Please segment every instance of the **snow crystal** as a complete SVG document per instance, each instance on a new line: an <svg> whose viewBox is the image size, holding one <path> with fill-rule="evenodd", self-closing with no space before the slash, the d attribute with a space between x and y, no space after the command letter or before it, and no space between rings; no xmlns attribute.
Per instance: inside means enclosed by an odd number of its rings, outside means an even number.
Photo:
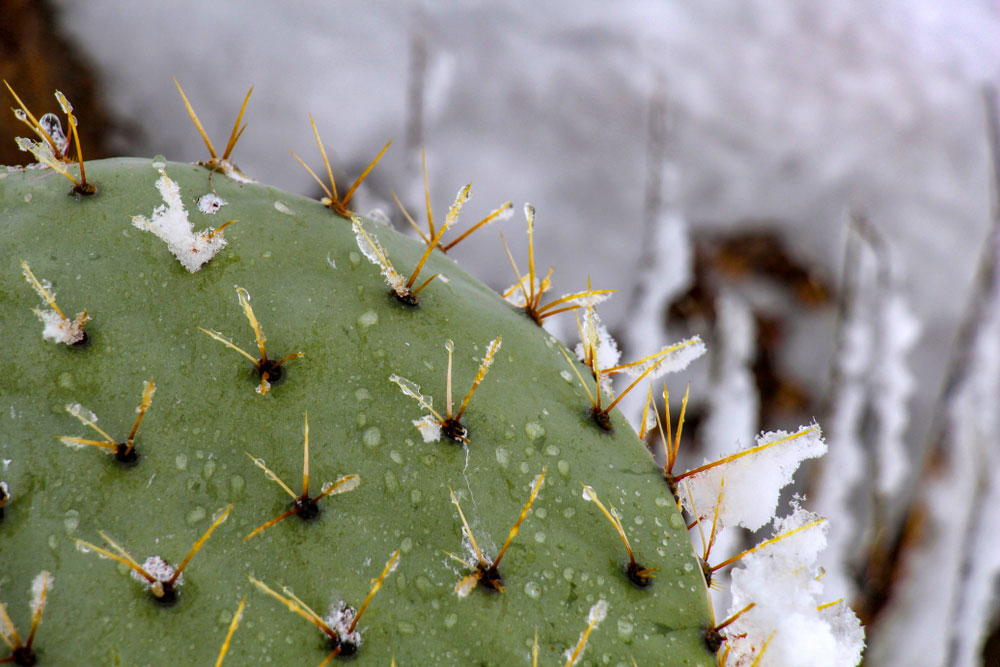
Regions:
<svg viewBox="0 0 1000 667"><path fill-rule="evenodd" d="M211 228L195 234L183 204L178 184L168 177L164 169L158 169L161 175L156 184L164 203L154 208L151 220L142 215L132 216L133 225L142 230L151 232L164 241L170 251L187 270L194 273L215 256L227 244L222 232L215 233Z"/></svg>
<svg viewBox="0 0 1000 667"><path fill-rule="evenodd" d="M822 597L821 571L815 566L817 557L826 544L825 523L820 516L795 506L792 515L774 521L774 535L797 531L744 556L739 567L732 572L732 605L728 613L733 614L752 603L753 607L738 617L726 630L729 666L744 667L751 665L790 667L842 667L859 663L864 645L864 633L857 618L845 603L826 606ZM768 646L762 657L759 652L766 642Z"/></svg>
<svg viewBox="0 0 1000 667"><path fill-rule="evenodd" d="M440 440L441 436L441 427L438 421L431 415L426 415L418 420L412 420L412 424L419 430L423 438L424 442L435 442Z"/></svg>
<svg viewBox="0 0 1000 667"><path fill-rule="evenodd" d="M200 212L204 214L214 214L223 206L227 205L229 203L214 193L207 193L197 199L197 206Z"/></svg>
<svg viewBox="0 0 1000 667"><path fill-rule="evenodd" d="M633 378L641 375L652 366L656 365L655 370L651 371L646 377L650 382L668 373L674 373L682 371L692 362L702 356L708 350L698 335L680 342L666 346L659 352L654 354L644 363L627 367L624 372Z"/></svg>
<svg viewBox="0 0 1000 667"><path fill-rule="evenodd" d="M588 614L588 623L598 624L606 618L608 606L607 602L602 599L592 606Z"/></svg>
<svg viewBox="0 0 1000 667"><path fill-rule="evenodd" d="M38 614L45 602L45 597L52 585L53 579L52 575L47 571L42 570L33 580L31 589L32 593L31 608L33 615Z"/></svg>
<svg viewBox="0 0 1000 667"><path fill-rule="evenodd" d="M72 403L65 406L66 411L75 417L86 423L96 423L98 420L97 416L91 411L78 403Z"/></svg>
<svg viewBox="0 0 1000 667"><path fill-rule="evenodd" d="M44 325L42 334L44 339L68 345L72 345L81 341L84 337L83 327L89 318L86 312L78 313L73 320L66 319L53 309L32 309Z"/></svg>
<svg viewBox="0 0 1000 667"><path fill-rule="evenodd" d="M582 657L588 635L598 624L606 618L608 608L608 604L605 600L601 599L590 608L587 616L588 624L588 628L582 633L576 645L564 651L563 656L568 664L574 664Z"/></svg>
<svg viewBox="0 0 1000 667"><path fill-rule="evenodd" d="M589 365L588 351L596 351L598 369L608 369L617 365L620 359L620 351L616 342L593 308L589 308L585 311L583 326L583 341L577 344L574 351L579 360Z"/></svg>
<svg viewBox="0 0 1000 667"><path fill-rule="evenodd" d="M356 614L356 610L345 602L341 600L331 607L330 613L324 620L330 628L336 632L341 642L345 642L353 645L356 647L360 647L363 641L360 633L356 628L353 632L349 632L350 627L354 620Z"/></svg>
<svg viewBox="0 0 1000 667"><path fill-rule="evenodd" d="M160 557L155 555L147 558L141 566L143 570L154 578L157 582L164 583L168 581L174 576L175 568L169 564ZM147 588L151 588L154 584L149 581L133 569L130 576L144 584ZM180 574L174 584L176 586L183 584L183 574Z"/></svg>
<svg viewBox="0 0 1000 667"><path fill-rule="evenodd" d="M712 519L724 479L724 489L718 515L719 527L738 525L753 531L760 528L775 514L781 489L789 483L802 460L822 456L827 450L819 425L814 424L791 434L779 430L758 436L756 446L719 457L732 459L685 478L686 491L680 494L685 509L701 518Z"/></svg>

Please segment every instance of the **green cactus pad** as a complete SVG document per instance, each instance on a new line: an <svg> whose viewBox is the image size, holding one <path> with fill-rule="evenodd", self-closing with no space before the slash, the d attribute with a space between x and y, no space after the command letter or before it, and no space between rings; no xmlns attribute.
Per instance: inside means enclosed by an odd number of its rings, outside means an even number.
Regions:
<svg viewBox="0 0 1000 667"><path fill-rule="evenodd" d="M401 557L359 624L364 643L353 659L364 665L531 665L531 643L538 634L539 665L561 665L587 625L587 612L600 598L608 602L608 616L592 633L580 664L715 664L702 639L712 621L704 584L681 517L659 471L623 417L615 411L611 434L596 428L588 413L589 403L556 340L437 250L421 276L441 272L412 309L401 306L357 247L350 223L318 203L259 184L240 184L195 165L166 163L197 231L239 219L223 231L228 245L196 273L185 270L158 236L133 226L132 215L148 217L163 201L155 185L159 165L147 158L88 162L87 175L100 189L89 198L69 194L71 183L46 169L0 171L0 336L5 362L0 378L0 478L11 491L0 526L0 595L23 637L28 632L31 581L41 569L53 573L54 583L34 645L40 665L213 665L241 596L249 599L224 664L319 664L330 650L321 631L249 583L250 575L278 591L285 585L323 617L339 599L358 607L395 549ZM412 422L425 412L388 379L394 373L411 380L444 409L448 338L453 340L456 405L469 388L488 344L500 334L503 345L462 418L471 443L425 442ZM102 530L140 562L155 554L176 565L211 524L213 514L231 503L232 511L186 568L176 605L159 606L124 566L78 549L74 537L103 547ZM446 553L467 558L461 524L448 492L453 488L486 557L496 556L541 470L548 471L540 493L499 567L507 592L477 589L460 599L453 588L470 571ZM246 456L258 457L297 494L301 490L304 413L309 412L311 493L344 475L361 475L357 489L319 500L320 516L309 523L294 515L244 542L251 530L290 508L292 499ZM75 402L93 411L111 437L124 440L135 419L145 379L157 389L136 437L137 464L126 468L99 447L67 448L56 436L97 437L64 409ZM19 258L40 278L51 282L66 316L88 310L87 344L76 348L42 338L42 324L31 309L45 306L23 276ZM246 289L274 360L301 350L266 396L255 392L259 378L246 358L198 330L210 328L256 356L255 337L237 300L236 285ZM639 562L658 571L650 588L638 589L622 574L627 552L611 524L581 495L584 482L618 510ZM424 247L378 223L368 222L401 274L413 267ZM214 190L227 204L213 215L200 213L194 200Z"/></svg>

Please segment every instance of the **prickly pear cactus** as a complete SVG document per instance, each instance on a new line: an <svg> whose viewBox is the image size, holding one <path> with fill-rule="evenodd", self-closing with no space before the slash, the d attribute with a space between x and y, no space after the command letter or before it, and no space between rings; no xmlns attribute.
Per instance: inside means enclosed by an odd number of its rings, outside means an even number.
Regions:
<svg viewBox="0 0 1000 667"><path fill-rule="evenodd" d="M361 250L353 223L317 202L191 165L144 159L116 159L85 163L96 195L70 194L70 183L49 169L0 172L0 340L6 361L0 377L0 475L9 493L0 522L0 597L23 640L31 623L30 588L39 571L50 571L43 618L32 647L39 664L150 665L212 664L227 640L226 664L320 664L335 650L324 623L341 639L340 654L365 665L530 665L537 632L537 664L714 664L704 638L712 619L702 575L679 512L661 473L620 413L611 412L611 432L596 427L587 398L555 339L437 250L423 271L441 276L420 293L418 307L402 304ZM441 423L442 438L425 442L427 410L413 396L418 390L444 415L451 339L455 405L465 396L489 347L500 336L492 364L461 416L461 429ZM415 265L425 246L367 220L362 225L399 268ZM637 561L656 576L631 583L624 544L580 484L617 510ZM497 568L490 566L534 492L538 492ZM379 575L386 575L356 628L345 627L365 599ZM197 541L210 533L175 582L168 579ZM85 340L70 345L75 314L84 312ZM306 413L308 417L308 494L302 490ZM245 595L243 619L227 641L229 623ZM571 655L587 625L593 626L583 656ZM266 355L259 355L250 313L265 337ZM152 584L123 563L126 554L154 578ZM64 319L52 315L41 293L54 295ZM147 406L132 437L137 406ZM480 555L463 531L463 515ZM253 532L289 511L288 518Z"/></svg>

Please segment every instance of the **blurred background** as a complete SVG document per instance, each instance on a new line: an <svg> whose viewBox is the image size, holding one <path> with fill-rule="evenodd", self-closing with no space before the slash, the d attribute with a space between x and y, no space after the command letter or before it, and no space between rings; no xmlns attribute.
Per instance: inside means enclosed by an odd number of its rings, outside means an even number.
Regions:
<svg viewBox="0 0 1000 667"><path fill-rule="evenodd" d="M460 186L473 183L465 217L475 221L510 199L518 214L470 237L451 256L499 291L516 281L496 231L502 231L516 257L527 257L523 202L536 206L535 256L543 270L553 265L554 294L610 286L620 291L599 310L629 360L685 335L699 334L709 343L710 357L667 385L676 398L692 383L682 462L690 466L753 441L756 433L818 421L825 429L831 453L798 477L808 505L831 518L826 583L831 599L848 598L868 629L867 665L999 665L1000 641L1000 484L1000 282L994 274L997 239L987 101L1000 69L1000 7L987 0L874 0L831 3L818 0L547 2L238 1L134 3L109 0L0 0L0 71L33 111L56 111L53 89L61 89L76 106L86 158L132 153L192 162L208 156L170 77L177 77L216 145L223 144L248 87L255 86L233 161L255 179L314 197L320 188L287 152L292 149L317 171L322 164L308 121L313 114L340 184L352 181L390 138L394 143L354 200L359 212L381 209L400 230L408 229L391 192L419 219L424 213L420 150L425 149L432 207L442 217ZM21 130L11 113L0 115L0 164L25 163L12 139ZM569 345L577 340L572 318L549 325ZM712 552L719 559L745 541L736 537ZM625 407L638 423L642 396ZM649 448L662 457L662 445L651 436Z"/></svg>

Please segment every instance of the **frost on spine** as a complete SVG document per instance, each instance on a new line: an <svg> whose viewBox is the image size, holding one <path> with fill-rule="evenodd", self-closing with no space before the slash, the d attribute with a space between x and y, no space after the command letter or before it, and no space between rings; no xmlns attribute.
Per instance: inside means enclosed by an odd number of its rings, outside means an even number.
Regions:
<svg viewBox="0 0 1000 667"><path fill-rule="evenodd" d="M193 273L197 271L214 257L227 243L221 231L217 232L211 228L195 233L183 204L178 184L167 176L165 169L159 169L160 177L155 184L164 202L153 210L151 219L141 215L132 216L132 222L135 227L153 233L167 244L169 250L187 270Z"/></svg>

